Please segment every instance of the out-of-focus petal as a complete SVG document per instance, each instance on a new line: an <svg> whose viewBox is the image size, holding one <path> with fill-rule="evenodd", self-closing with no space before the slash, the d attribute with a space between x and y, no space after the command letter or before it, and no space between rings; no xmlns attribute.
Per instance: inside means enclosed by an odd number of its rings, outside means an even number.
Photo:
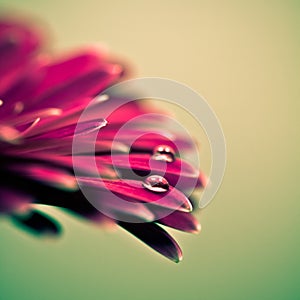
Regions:
<svg viewBox="0 0 300 300"><path fill-rule="evenodd" d="M0 84L0 94L3 94L19 77L23 75L24 69L26 70L26 66L30 60L30 58L40 45L40 41L41 37L37 33L31 29L27 28L24 24L18 24L14 22L6 21L0 23L0 67L1 72L0 77L1 77Z"/></svg>
<svg viewBox="0 0 300 300"><path fill-rule="evenodd" d="M16 190L6 188L2 186L0 186L0 213L8 213L13 211L22 209L27 206L27 204L31 203L33 201L33 197L19 191L14 191Z"/></svg>
<svg viewBox="0 0 300 300"><path fill-rule="evenodd" d="M75 134L78 135L83 135L88 134L97 130L98 130L103 127L106 126L107 122L106 120L98 118L99 119L79 123L71 124L67 126L56 129L40 135L35 138L40 139L45 139L43 138L52 139L59 139L67 137L72 137L72 139ZM70 143L72 142L71 140Z"/></svg>
<svg viewBox="0 0 300 300"><path fill-rule="evenodd" d="M33 234L41 236L50 235L57 235L61 233L61 227L58 222L48 215L36 210L31 210L31 211L23 213L24 214L13 214L12 216L12 220L21 228Z"/></svg>
<svg viewBox="0 0 300 300"><path fill-rule="evenodd" d="M49 63L43 67L40 71L45 74L43 80L40 84L35 91L35 97L39 97L43 94L45 94L58 86L63 84L74 80L75 76L78 78L100 68L103 65L104 61L103 55L97 51L90 49L86 49L80 53L76 54L69 55L61 58L56 61Z"/></svg>
<svg viewBox="0 0 300 300"><path fill-rule="evenodd" d="M63 83L52 88L46 91L41 95L36 98L33 102L36 108L42 107L53 106L60 108L66 106L66 103L71 103L79 99L94 95L95 95L99 92L117 79L118 79L121 74L122 68L118 65L108 64L104 64L97 69L92 71L85 74L75 74L70 81L63 82Z"/></svg>
<svg viewBox="0 0 300 300"><path fill-rule="evenodd" d="M53 187L74 191L78 190L78 186L75 177L70 173L62 169L43 165L37 164L32 164L20 164L12 165L8 166L9 169L14 171L28 178Z"/></svg>

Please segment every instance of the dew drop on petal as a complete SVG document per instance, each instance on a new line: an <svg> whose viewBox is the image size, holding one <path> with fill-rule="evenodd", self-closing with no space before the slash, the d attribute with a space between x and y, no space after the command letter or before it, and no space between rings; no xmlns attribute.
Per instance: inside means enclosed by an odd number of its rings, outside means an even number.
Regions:
<svg viewBox="0 0 300 300"><path fill-rule="evenodd" d="M175 159L175 153L174 149L169 146L165 145L160 145L156 147L155 147L153 151L153 156L151 157L155 160L158 160L168 162L173 162Z"/></svg>
<svg viewBox="0 0 300 300"><path fill-rule="evenodd" d="M163 177L158 175L152 175L148 177L147 177L143 183L143 187L153 192L161 193L169 190L169 184L167 180Z"/></svg>
<svg viewBox="0 0 300 300"><path fill-rule="evenodd" d="M103 102L109 100L109 96L107 94L104 94L100 95L95 98L96 102Z"/></svg>

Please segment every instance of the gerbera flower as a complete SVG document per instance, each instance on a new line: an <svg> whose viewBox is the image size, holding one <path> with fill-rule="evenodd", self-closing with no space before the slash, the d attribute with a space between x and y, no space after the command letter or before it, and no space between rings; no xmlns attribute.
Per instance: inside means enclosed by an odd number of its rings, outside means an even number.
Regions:
<svg viewBox="0 0 300 300"><path fill-rule="evenodd" d="M0 194L0 214L10 217L19 227L36 234L58 234L61 229L58 222L44 212L39 211L37 204L45 204L63 208L95 223L113 223L122 227L163 255L177 263L182 257L181 249L176 242L160 225L165 225L182 231L195 233L200 231L200 225L191 212L193 208L191 201L183 194L192 187L205 185L205 177L179 157L176 146L180 143L188 147L188 142L180 137L173 136L171 140L160 134L151 132L144 134L131 145L132 137L139 133L139 127L130 128L114 142L115 137L119 129L128 121L135 117L153 111L152 107L136 102L131 102L118 108L106 119L91 114L90 119L76 124L82 112L92 99L109 86L124 78L124 68L98 49L90 48L62 57L54 57L41 52L41 37L34 28L15 21L4 20L0 22L0 151L1 171ZM99 134L94 146L94 153L72 150L73 138L80 135L82 143L90 143L89 135L99 130ZM95 106L103 112L120 99L104 95L98 96ZM96 198L97 205L92 205L83 194L79 187L88 187ZM97 173L90 169L88 160L96 154ZM124 203L116 202L111 193L124 199ZM72 155L76 157L76 177L74 173ZM179 178L183 178L180 185L176 185ZM149 124L160 120L148 120ZM146 176L145 180L141 180L139 176ZM130 201L135 206L127 206ZM97 177L100 173L102 180ZM152 175L147 176L151 170Z"/></svg>

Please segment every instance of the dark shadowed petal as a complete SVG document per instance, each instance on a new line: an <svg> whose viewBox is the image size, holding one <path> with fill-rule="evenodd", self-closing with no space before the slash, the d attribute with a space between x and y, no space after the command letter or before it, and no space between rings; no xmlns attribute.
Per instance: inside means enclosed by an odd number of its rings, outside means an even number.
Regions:
<svg viewBox="0 0 300 300"><path fill-rule="evenodd" d="M131 180L110 180L102 179L102 180L83 177L77 177L80 186L95 188L102 190L108 190L112 192L122 199L129 201L139 201L149 203L167 208L174 210L178 210L188 212L192 211L192 206L190 202L186 196L178 190L172 187L169 188L169 190L163 193L158 193L152 192L147 189L143 188L143 185L141 181Z"/></svg>
<svg viewBox="0 0 300 300"><path fill-rule="evenodd" d="M61 152L53 152L39 151L41 152L33 153L30 152L22 155L22 159L18 158L19 164L31 164L33 163L51 167L60 168L73 173L73 161L75 158L69 155L56 155ZM106 178L118 178L116 173L111 167L104 165L99 166L98 169L95 170L90 167L92 165L94 157L89 155L84 156L80 156L78 160L76 158L76 174L82 176L99 177L99 173ZM8 166L16 163L16 160L10 161L6 159Z"/></svg>
<svg viewBox="0 0 300 300"><path fill-rule="evenodd" d="M131 233L153 249L169 259L177 263L182 260L182 252L179 246L176 242L167 232L157 225L153 223L142 223L136 224L121 222L119 222L119 225Z"/></svg>
<svg viewBox="0 0 300 300"><path fill-rule="evenodd" d="M33 197L19 191L14 191L16 190L5 188L7 187L0 186L0 213L10 212L28 206L26 205L30 203L33 201Z"/></svg>
<svg viewBox="0 0 300 300"><path fill-rule="evenodd" d="M58 222L48 215L36 210L31 210L31 211L21 214L13 214L12 216L12 220L23 229L33 234L40 235L38 236L45 235L56 235L61 233L61 227Z"/></svg>
<svg viewBox="0 0 300 300"><path fill-rule="evenodd" d="M176 211L158 220L158 223L183 231L191 233L199 233L201 229L201 227L198 221L192 214L183 212Z"/></svg>
<svg viewBox="0 0 300 300"><path fill-rule="evenodd" d="M112 193L101 191L97 188L89 188L89 190L85 190L85 195L89 199L93 199L92 202L94 206L104 214L114 219L119 220L125 220L129 222L149 222L154 221L155 217L153 213L142 203L137 202L133 204L133 203L122 199L113 197Z"/></svg>
<svg viewBox="0 0 300 300"><path fill-rule="evenodd" d="M78 187L76 179L71 173L61 168L53 167L41 164L27 163L29 164L17 164L8 166L9 170L14 171L23 176L28 178L53 187L67 190L74 191L78 190Z"/></svg>
<svg viewBox="0 0 300 300"><path fill-rule="evenodd" d="M22 147L18 147L7 149L9 155L39 155L42 153L53 154L51 155L55 160L55 155L71 155L73 151L73 155L92 155L96 154L119 153L128 153L128 147L121 143L109 141L104 141L98 140L91 146L91 141L83 139L79 147L74 147L72 150L72 141L73 137L66 137L68 138L54 139L56 140L44 139L33 139L29 142L25 142ZM12 135L6 136L1 137L1 132L0 133L0 142L2 138L18 137L19 133L16 131L12 131ZM12 140L13 143L18 142L18 140ZM11 141L6 139L6 143L7 142Z"/></svg>

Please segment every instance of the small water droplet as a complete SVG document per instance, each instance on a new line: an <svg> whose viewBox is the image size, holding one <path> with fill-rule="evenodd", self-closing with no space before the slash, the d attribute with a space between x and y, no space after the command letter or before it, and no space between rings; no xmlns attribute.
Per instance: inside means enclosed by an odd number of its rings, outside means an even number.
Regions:
<svg viewBox="0 0 300 300"><path fill-rule="evenodd" d="M165 145L160 145L154 148L152 159L157 160L168 162L173 162L175 159L175 153L174 149L169 146Z"/></svg>
<svg viewBox="0 0 300 300"><path fill-rule="evenodd" d="M109 100L109 96L107 94L104 94L100 95L96 97L96 102L103 102Z"/></svg>
<svg viewBox="0 0 300 300"><path fill-rule="evenodd" d="M148 177L147 177L143 183L143 187L153 192L161 193L169 190L169 184L167 180L163 177L158 175L152 175Z"/></svg>

